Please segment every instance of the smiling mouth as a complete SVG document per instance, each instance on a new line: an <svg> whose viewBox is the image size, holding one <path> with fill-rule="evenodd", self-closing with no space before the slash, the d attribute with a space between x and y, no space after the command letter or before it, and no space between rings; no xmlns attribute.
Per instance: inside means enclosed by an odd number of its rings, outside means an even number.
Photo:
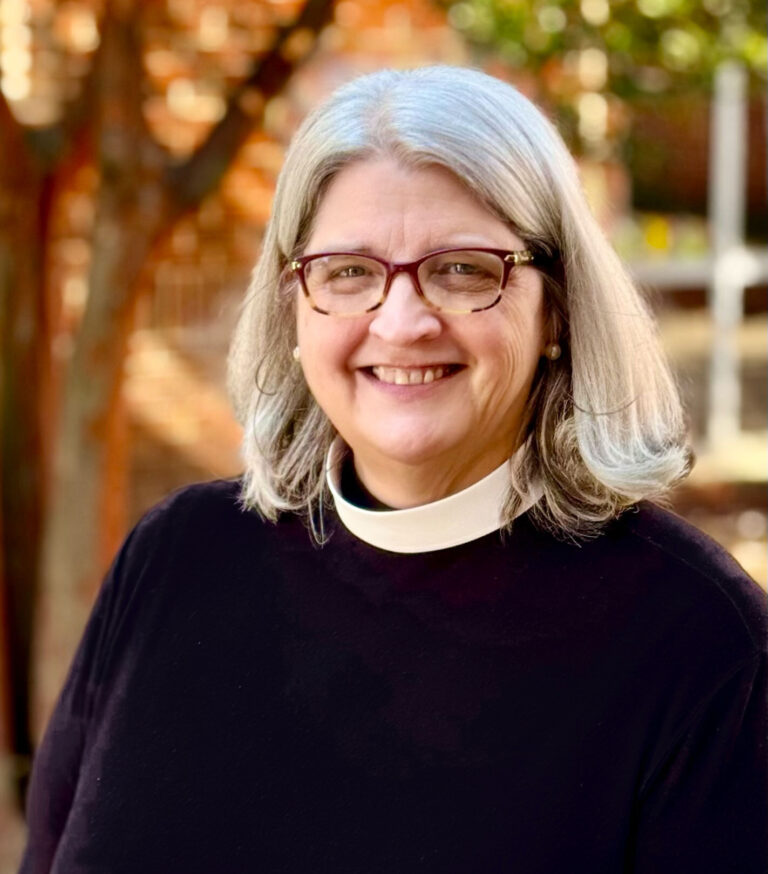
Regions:
<svg viewBox="0 0 768 874"><path fill-rule="evenodd" d="M427 367L403 368L380 366L375 366L364 369L383 383L398 385L419 385L428 384L445 378L454 374L463 369L463 365L448 364Z"/></svg>

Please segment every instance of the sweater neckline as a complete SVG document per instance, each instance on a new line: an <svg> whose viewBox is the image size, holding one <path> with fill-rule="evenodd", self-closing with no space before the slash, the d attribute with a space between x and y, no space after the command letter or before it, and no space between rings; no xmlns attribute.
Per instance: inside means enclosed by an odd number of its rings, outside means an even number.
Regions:
<svg viewBox="0 0 768 874"><path fill-rule="evenodd" d="M326 461L326 480L340 520L350 532L365 543L392 552L409 554L441 550L470 542L500 529L502 522L502 512L508 493L510 482L510 468L517 460L522 447L509 459L482 479L459 492L430 503L406 509L371 509L360 507L350 502L341 492L341 470L348 449L340 438L336 438L329 449ZM526 512L541 495L537 492L522 504L516 516Z"/></svg>

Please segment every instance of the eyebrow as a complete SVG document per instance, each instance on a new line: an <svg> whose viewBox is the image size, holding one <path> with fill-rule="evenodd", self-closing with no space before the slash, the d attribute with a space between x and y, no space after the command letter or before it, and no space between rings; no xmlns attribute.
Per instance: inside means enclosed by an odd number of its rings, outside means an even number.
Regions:
<svg viewBox="0 0 768 874"><path fill-rule="evenodd" d="M367 255L374 255L375 253L372 247L364 244L335 244L331 245L328 245L318 252L340 252Z"/></svg>

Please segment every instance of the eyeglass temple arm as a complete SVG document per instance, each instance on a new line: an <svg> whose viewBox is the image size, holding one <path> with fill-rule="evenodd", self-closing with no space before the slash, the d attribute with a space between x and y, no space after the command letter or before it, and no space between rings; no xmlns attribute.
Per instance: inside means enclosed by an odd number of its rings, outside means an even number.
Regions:
<svg viewBox="0 0 768 874"><path fill-rule="evenodd" d="M503 257L506 262L516 266L529 263L535 260L535 256L533 252L529 250L522 251L518 251L512 252Z"/></svg>

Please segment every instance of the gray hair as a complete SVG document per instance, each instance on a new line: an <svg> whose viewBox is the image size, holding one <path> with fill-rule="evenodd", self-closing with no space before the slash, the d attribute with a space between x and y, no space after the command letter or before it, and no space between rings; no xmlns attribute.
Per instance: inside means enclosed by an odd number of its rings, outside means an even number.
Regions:
<svg viewBox="0 0 768 874"><path fill-rule="evenodd" d="M273 521L283 511L304 512L315 536L322 541L322 513L325 497L324 459L336 431L311 395L291 352L296 342L295 287L287 278L286 264L303 250L321 197L332 177L351 161L386 155L408 166L439 165L451 171L535 251L551 258L542 271L552 333L564 350L558 361L542 361L529 399L526 444L521 463L512 473L504 520L509 526L520 504L539 487L544 492L531 512L535 523L560 535L576 539L595 535L605 523L642 498L658 497L689 472L690 458L681 403L649 311L591 213L583 194L574 162L555 128L531 102L509 85L478 71L448 67L430 67L405 72L383 71L363 76L340 88L305 120L292 141L278 182L272 212L232 344L229 361L229 389L244 432L244 504Z"/></svg>

